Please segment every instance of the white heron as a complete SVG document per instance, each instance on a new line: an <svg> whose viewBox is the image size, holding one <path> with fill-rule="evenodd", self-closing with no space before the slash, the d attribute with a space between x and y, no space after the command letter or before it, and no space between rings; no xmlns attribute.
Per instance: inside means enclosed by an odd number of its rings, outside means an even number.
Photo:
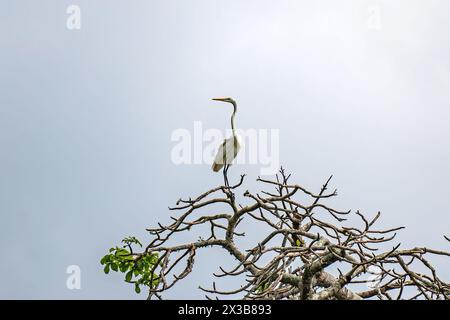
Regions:
<svg viewBox="0 0 450 320"><path fill-rule="evenodd" d="M223 168L224 181L226 186L229 186L228 182L227 173L228 169L238 153L240 149L242 144L241 139L235 130L234 120L237 109L237 105L235 101L231 98L214 98L212 100L230 103L233 105L233 112L231 118L232 137L225 139L219 148L213 163L212 168L213 171L216 172Z"/></svg>

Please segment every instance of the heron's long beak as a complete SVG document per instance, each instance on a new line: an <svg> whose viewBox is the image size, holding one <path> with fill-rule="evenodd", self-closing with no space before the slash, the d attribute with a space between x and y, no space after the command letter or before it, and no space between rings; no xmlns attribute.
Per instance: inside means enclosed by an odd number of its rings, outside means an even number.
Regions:
<svg viewBox="0 0 450 320"><path fill-rule="evenodd" d="M212 98L212 100L216 101L220 101L224 102L226 99L227 98Z"/></svg>

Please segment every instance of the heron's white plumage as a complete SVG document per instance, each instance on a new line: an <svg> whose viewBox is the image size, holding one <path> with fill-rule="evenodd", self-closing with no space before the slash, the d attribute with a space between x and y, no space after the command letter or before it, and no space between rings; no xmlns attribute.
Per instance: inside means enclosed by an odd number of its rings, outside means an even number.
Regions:
<svg viewBox="0 0 450 320"><path fill-rule="evenodd" d="M224 164L231 164L235 158L241 147L242 143L240 136L236 134L236 135L224 140L224 141L220 146L215 158L212 166L212 170L216 172L223 168Z"/></svg>

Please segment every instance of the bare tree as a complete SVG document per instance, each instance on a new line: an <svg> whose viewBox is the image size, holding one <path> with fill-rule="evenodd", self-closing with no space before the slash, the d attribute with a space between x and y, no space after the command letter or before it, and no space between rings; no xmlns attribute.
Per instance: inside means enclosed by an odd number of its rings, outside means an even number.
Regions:
<svg viewBox="0 0 450 320"><path fill-rule="evenodd" d="M281 169L274 180L256 179L266 188L274 190L253 194L246 190L243 194L251 203L245 206L237 204L236 195L244 180L244 174L235 186L219 186L204 193L194 199L178 200L175 207L169 209L180 213L167 225L158 224L156 228L148 229L153 238L143 251L132 253L136 261L149 254L157 253L158 260L152 271L158 279L149 289L149 298L162 298L161 294L189 275L193 269L197 251L207 247L219 248L229 253L236 261L235 267L228 271L219 266L220 272L215 277L226 277L245 276L245 282L237 289L230 291L220 291L214 282L211 288L201 288L208 298L226 295L239 295L244 299L307 299L314 300L337 299L450 299L450 285L439 277L429 258L433 256L441 256L448 260L450 253L422 247L403 249L393 243L397 231L404 227L380 230L374 227L381 213L369 219L359 212L336 210L325 203L337 195L336 190L328 192L331 176L316 194L297 184L291 184L285 171ZM239 247L234 240L245 235L239 230L243 219L253 219L253 224L264 225L267 231L255 245L245 250ZM177 234L193 234L192 229L207 225L208 234L192 242L174 243ZM216 205L226 206L228 212L213 214L199 215L200 211L216 212ZM360 221L346 226L352 215Z"/></svg>

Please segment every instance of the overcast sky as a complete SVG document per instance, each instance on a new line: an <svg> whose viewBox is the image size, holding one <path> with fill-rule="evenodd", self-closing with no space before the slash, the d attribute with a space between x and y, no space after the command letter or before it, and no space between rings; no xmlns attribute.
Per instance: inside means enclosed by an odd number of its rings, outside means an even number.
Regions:
<svg viewBox="0 0 450 320"><path fill-rule="evenodd" d="M117 245L124 236L137 235L144 243L150 239L144 230L160 221L168 223L168 208L181 196L193 196L222 182L220 174L213 173L208 165L175 165L171 159L172 133L181 127L193 132L194 121L201 121L204 128L228 129L230 110L209 100L215 96L233 96L240 104L235 124L241 129L279 129L279 162L293 173L295 182L316 191L330 174L334 175L333 186L339 188L339 198L333 203L341 209L358 209L370 216L382 211L381 227L407 226L398 237L404 246L428 246L449 250L442 234L448 234L450 219L448 200L450 189L450 18L450 2L443 0L251 1L226 0L96 1L0 1L0 227L1 276L0 298L116 298L143 299L117 274L105 276L98 261L111 246ZM171 298L202 298L198 285L209 286L220 262L229 258L225 252L198 253L197 267L189 279L175 287L166 296ZM244 172L249 175L244 189L259 190L254 180L260 173L260 165L235 165L230 170L232 179ZM81 269L81 290L67 290L66 267L77 264ZM81 30L69 30L66 25L68 6L74 4L81 8ZM445 280L450 279L450 270L443 260L435 260Z"/></svg>

